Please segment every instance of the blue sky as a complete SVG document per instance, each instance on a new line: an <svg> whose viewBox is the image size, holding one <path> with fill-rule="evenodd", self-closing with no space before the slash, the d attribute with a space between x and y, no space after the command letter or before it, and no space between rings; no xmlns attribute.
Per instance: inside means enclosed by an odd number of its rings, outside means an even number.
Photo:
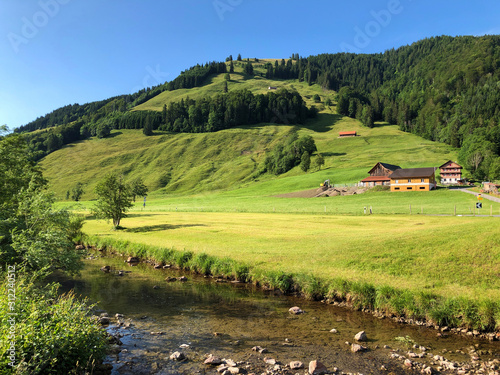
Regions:
<svg viewBox="0 0 500 375"><path fill-rule="evenodd" d="M183 70L198 63L224 60L228 55L264 58L288 58L293 52L305 56L323 53L349 52L372 53L410 44L423 38L440 35L471 35L500 34L500 2L494 1L368 0L345 2L328 0L310 1L286 0L26 0L0 0L0 125L7 124L11 129L27 123L64 105L89 102L129 93L173 79Z"/></svg>

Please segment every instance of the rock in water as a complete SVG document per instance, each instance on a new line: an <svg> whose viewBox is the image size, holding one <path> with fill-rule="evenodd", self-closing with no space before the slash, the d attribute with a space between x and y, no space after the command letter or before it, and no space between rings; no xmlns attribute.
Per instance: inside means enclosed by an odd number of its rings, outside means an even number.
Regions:
<svg viewBox="0 0 500 375"><path fill-rule="evenodd" d="M298 307L296 306L291 308L290 307L289 311L291 314L295 314L296 315L304 313L305 312Z"/></svg>
<svg viewBox="0 0 500 375"><path fill-rule="evenodd" d="M171 360L181 361L185 359L186 359L186 357L184 353L180 352L176 351L178 352L174 352L170 357Z"/></svg>
<svg viewBox="0 0 500 375"><path fill-rule="evenodd" d="M291 370L302 369L304 367L303 363L299 361L291 361L289 365Z"/></svg>
<svg viewBox="0 0 500 375"><path fill-rule="evenodd" d="M206 360L205 359L204 364L212 365L217 366L215 365L219 365L223 362L222 361L219 357L213 356L215 355L210 354Z"/></svg>
<svg viewBox="0 0 500 375"><path fill-rule="evenodd" d="M365 332L366 331L362 331L358 333L355 336L355 340L360 341L367 341L367 336Z"/></svg>
<svg viewBox="0 0 500 375"><path fill-rule="evenodd" d="M320 362L316 360L309 362L309 374L312 375L317 375L326 374L328 371L325 365Z"/></svg>
<svg viewBox="0 0 500 375"><path fill-rule="evenodd" d="M366 350L366 348L358 344L352 344L351 346L351 350L353 353L362 352Z"/></svg>

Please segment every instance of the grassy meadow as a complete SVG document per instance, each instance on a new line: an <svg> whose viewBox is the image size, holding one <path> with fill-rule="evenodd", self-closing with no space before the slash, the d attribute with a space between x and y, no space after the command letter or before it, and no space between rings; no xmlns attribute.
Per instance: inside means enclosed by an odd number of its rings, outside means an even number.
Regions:
<svg viewBox="0 0 500 375"><path fill-rule="evenodd" d="M216 213L194 212L171 213L146 212L133 214L123 222L126 229L115 232L107 222L90 220L84 228L87 233L148 245L186 250L223 258L227 257L250 266L255 275L262 271L284 271L295 274L306 273L323 279L340 278L353 281L369 282L377 286L385 285L417 291L423 290L449 297L465 296L475 298L480 295L500 301L500 239L497 234L498 219L481 217L385 216L366 216L362 217L257 213Z"/></svg>

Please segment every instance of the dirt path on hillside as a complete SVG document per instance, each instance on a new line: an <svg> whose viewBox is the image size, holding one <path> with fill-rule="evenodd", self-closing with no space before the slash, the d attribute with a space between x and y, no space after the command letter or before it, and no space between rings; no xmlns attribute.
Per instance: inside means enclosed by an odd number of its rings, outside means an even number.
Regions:
<svg viewBox="0 0 500 375"><path fill-rule="evenodd" d="M318 189L311 189L309 190L301 191L289 193L284 194L276 195L276 197L285 198L311 198L315 197L318 193Z"/></svg>

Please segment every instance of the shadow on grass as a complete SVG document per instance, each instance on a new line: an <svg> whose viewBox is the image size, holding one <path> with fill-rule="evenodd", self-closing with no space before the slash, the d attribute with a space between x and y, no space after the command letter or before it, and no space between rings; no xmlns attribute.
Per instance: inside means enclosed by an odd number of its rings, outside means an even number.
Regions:
<svg viewBox="0 0 500 375"><path fill-rule="evenodd" d="M171 230L190 227L203 227L207 225L201 224L192 224L180 225L162 224L158 224L160 225L142 226L144 227L132 228L124 229L124 232L137 233L153 232L158 231Z"/></svg>
<svg viewBox="0 0 500 375"><path fill-rule="evenodd" d="M114 131L112 132L104 138L113 138L123 134L121 131Z"/></svg>
<svg viewBox="0 0 500 375"><path fill-rule="evenodd" d="M333 114L319 113L315 119L309 120L301 127L303 127L316 132L326 132L330 131L337 122L341 120L343 116L337 114Z"/></svg>
<svg viewBox="0 0 500 375"><path fill-rule="evenodd" d="M321 152L321 155L325 157L334 156L343 156L348 154L345 153L341 153L325 152Z"/></svg>

